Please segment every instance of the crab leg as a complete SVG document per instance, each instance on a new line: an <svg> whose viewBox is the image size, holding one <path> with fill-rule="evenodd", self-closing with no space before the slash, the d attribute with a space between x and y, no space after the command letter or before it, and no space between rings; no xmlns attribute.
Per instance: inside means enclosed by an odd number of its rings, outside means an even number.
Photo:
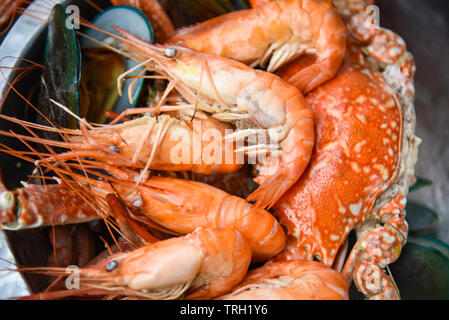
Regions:
<svg viewBox="0 0 449 320"><path fill-rule="evenodd" d="M384 226L378 226L368 231L365 235L360 238L350 255L342 272L349 286L353 279L358 289L370 299L400 299L398 290L392 278L384 273L383 268L397 260L406 241L408 232L408 226L405 220L405 209L406 199L400 192L392 201L383 207L376 216L376 220L382 222Z"/></svg>
<svg viewBox="0 0 449 320"><path fill-rule="evenodd" d="M0 192L0 202L2 203L0 209L0 224L2 229L11 230L16 230L46 226L71 224L91 221L102 218L93 207L81 195L76 193L68 184L39 185L28 185L15 191L4 191Z"/></svg>

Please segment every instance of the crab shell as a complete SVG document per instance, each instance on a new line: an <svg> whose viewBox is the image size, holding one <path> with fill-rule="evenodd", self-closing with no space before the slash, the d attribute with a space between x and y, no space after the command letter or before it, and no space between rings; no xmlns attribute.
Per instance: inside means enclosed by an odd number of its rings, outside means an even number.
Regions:
<svg viewBox="0 0 449 320"><path fill-rule="evenodd" d="M306 97L313 109L315 125L316 141L311 161L306 171L300 179L274 206L275 213L288 231L288 246L275 260L311 260L315 258L327 265L332 265L339 249L352 229L356 227L360 230L374 229L379 210L401 193L406 197L408 186L415 181L413 168L416 161L418 140L414 135L415 118L413 106L403 109L404 103L399 103L392 88L382 80L382 75L367 65L359 48L351 42L344 63L335 78L313 91Z"/></svg>

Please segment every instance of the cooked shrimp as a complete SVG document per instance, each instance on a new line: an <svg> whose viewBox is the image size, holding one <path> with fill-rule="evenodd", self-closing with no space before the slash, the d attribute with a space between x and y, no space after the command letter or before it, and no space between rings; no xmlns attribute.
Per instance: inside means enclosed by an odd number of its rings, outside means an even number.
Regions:
<svg viewBox="0 0 449 320"><path fill-rule="evenodd" d="M271 73L255 70L241 63L218 56L196 52L182 47L155 45L146 42L118 28L125 38L118 38L127 52L134 55L135 59L144 63L147 68L169 78L180 93L187 101L196 105L199 109L210 113L217 119L235 123L238 130L232 134L227 135L226 139L241 141L247 138L256 138L263 134L265 138L262 143L237 149L236 152L243 152L248 155L258 157L259 175L255 180L260 185L246 200L255 201L257 206L270 208L289 187L297 181L309 162L314 142L313 115L310 107L299 90Z"/></svg>
<svg viewBox="0 0 449 320"><path fill-rule="evenodd" d="M349 300L348 287L343 277L337 272L332 269L317 262L295 261L274 263L249 271L242 283L231 292L219 298L225 300Z"/></svg>
<svg viewBox="0 0 449 320"><path fill-rule="evenodd" d="M169 239L152 244L130 251L113 255L93 266L79 269L80 289L38 293L21 299L56 299L71 296L84 295L107 296L111 295L152 299L176 299L185 294L185 299L210 299L228 292L243 279L249 266L251 258L251 250L245 239L236 231L228 229L199 229L192 233L183 237ZM52 275L69 276L73 271L62 268L30 268L31 271L43 271ZM25 267L22 271L28 271Z"/></svg>
<svg viewBox="0 0 449 320"><path fill-rule="evenodd" d="M284 0L279 2L273 1L253 1L253 9L237 11L211 19L191 27L181 29L166 41L200 51L218 55L242 62L254 66L264 66L268 64L267 71L272 72L279 70L278 75L299 88L303 93L307 93L333 77L336 73L343 59L346 48L346 29L337 11L330 0Z"/></svg>
<svg viewBox="0 0 449 320"><path fill-rule="evenodd" d="M139 169L163 170L172 171L190 171L201 174L223 174L237 171L244 164L244 159L235 153L236 143L224 141L226 132L232 132L232 126L223 122L214 119L202 112L196 112L194 119L191 123L193 110L184 110L184 112L191 111L189 115L183 114L176 117L164 114L157 117L146 116L120 124L88 128L83 125L81 130L70 130L40 127L44 130L56 131L68 135L67 142L55 141L23 136L22 139L35 141L46 145L69 149L70 151L58 154L54 154L41 160L42 162L65 161L81 157L95 159L110 165ZM0 115L4 119L17 122L29 127L34 125L19 120ZM0 131L0 135L16 136L8 132Z"/></svg>
<svg viewBox="0 0 449 320"><path fill-rule="evenodd" d="M143 222L152 221L170 230L183 234L189 233L199 227L233 228L239 231L248 241L252 249L254 261L265 261L273 257L285 247L286 239L284 231L281 226L271 214L262 208L255 208L243 199L229 194L214 187L198 182L170 178L152 177L144 183L138 186L139 196L134 195L126 199L129 205L139 203L138 209L134 205L135 219ZM123 195L129 194L134 184L121 182L112 184Z"/></svg>

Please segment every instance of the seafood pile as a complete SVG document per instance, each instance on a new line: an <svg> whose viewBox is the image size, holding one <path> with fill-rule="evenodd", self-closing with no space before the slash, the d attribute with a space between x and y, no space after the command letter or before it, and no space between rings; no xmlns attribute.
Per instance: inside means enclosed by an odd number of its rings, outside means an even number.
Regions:
<svg viewBox="0 0 449 320"><path fill-rule="evenodd" d="M188 27L176 20L176 3L188 6L189 1L116 0L101 15L116 9L137 10L149 20L152 36L145 40L121 25L99 26L100 19L79 21L84 28L103 35L103 41L95 41L102 49L68 43L65 49L83 53L82 58L71 58L74 65L90 65L78 70L58 70L45 74L38 106L26 101L39 115L34 122L0 113L0 119L21 127L21 132L1 130L0 135L20 141L27 149L19 151L1 142L0 151L32 164L33 169L23 186L12 191L0 184L0 226L5 230L39 229L47 232L52 247L47 266L19 266L18 271L45 274L52 280L46 290L21 299L58 299L71 297L109 299L348 299L352 283L368 299L400 299L400 293L387 267L399 257L408 235L405 207L408 190L415 181L414 171L420 139L415 136L414 91L414 60L400 36L377 25L373 0L251 0L245 9L224 11ZM117 95L110 85L117 83L118 95L128 97L130 105L115 110ZM106 249L100 253L92 249L92 238L101 238ZM77 35L55 27L50 29L66 40ZM103 64L112 67L93 76L87 73ZM60 5L53 7L54 17L64 12ZM94 36L83 29L79 32L92 42ZM134 63L133 67L121 62L114 54ZM78 277L69 287L62 279ZM70 122L51 115L58 111ZM57 95L59 88L64 88L66 95ZM103 76L111 80L96 81Z"/></svg>

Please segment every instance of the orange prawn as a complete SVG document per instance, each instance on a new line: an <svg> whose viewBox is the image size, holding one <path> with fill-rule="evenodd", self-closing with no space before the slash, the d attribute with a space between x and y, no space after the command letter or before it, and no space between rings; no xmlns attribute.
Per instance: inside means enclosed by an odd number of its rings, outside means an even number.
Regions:
<svg viewBox="0 0 449 320"><path fill-rule="evenodd" d="M178 46L153 45L138 38L121 29L116 28L125 38L115 37L121 41L125 50L149 69L168 78L172 84L188 102L195 105L198 109L209 113L218 120L234 123L237 128L235 132L226 136L225 140L238 141L257 139L258 143L245 147L239 148L235 151L257 159L259 174L254 180L260 185L246 200L255 201L257 206L270 208L298 179L306 168L311 156L314 142L313 117L312 110L298 89L271 73L253 69L241 63L218 56L198 52Z"/></svg>
<svg viewBox="0 0 449 320"><path fill-rule="evenodd" d="M110 193L117 192L131 211L131 215L134 225L138 222L149 228L155 227L174 234L189 234L199 227L230 228L238 230L251 246L254 261L265 261L275 256L283 250L286 244L285 232L275 218L263 208L255 208L243 199L229 194L214 187L198 182L162 177L152 177L136 186L135 182L103 176L108 182L82 177L72 172L73 179L86 182L92 186L96 202L107 201L112 210L108 214L114 217L122 227L121 221L127 223L126 219L118 215L121 209L116 202L112 203L108 198ZM12 199L8 211L0 207L0 218L16 214L15 219L1 219L2 229L15 230L44 226L80 223L103 218L94 208L98 207L105 208L99 203L95 206L91 206L66 183L56 185L30 185L17 191L22 197ZM134 233L144 234L134 226L130 226ZM151 240L142 242L154 242L154 237L146 237L141 237ZM136 239L136 235L130 234L128 238ZM0 197L7 193L11 191L4 191ZM81 188L82 195L87 192ZM125 234L125 229L121 228Z"/></svg>
<svg viewBox="0 0 449 320"><path fill-rule="evenodd" d="M223 300L348 300L349 296L348 287L345 280L339 273L332 269L317 262L309 261L287 261L269 264L256 269L250 270L242 282L231 292L219 298Z"/></svg>
<svg viewBox="0 0 449 320"><path fill-rule="evenodd" d="M235 172L242 167L244 160L235 153L235 143L224 141L226 132L232 132L232 126L212 118L203 112L196 112L192 120L193 110L182 110L173 115L164 114L157 117L145 116L121 124L109 125L98 127L88 126L81 122L81 130L58 129L40 126L37 128L48 131L56 131L67 136L67 141L55 141L24 136L20 138L27 140L34 141L51 146L68 149L71 151L51 155L41 160L42 162L65 161L81 157L96 159L110 165L139 169L146 173L148 169L155 170L180 171L190 171L201 174L222 174ZM4 120L18 122L30 128L37 126L6 116L0 115ZM0 131L0 135L18 136L7 132ZM175 106L176 109L184 106ZM163 105L160 110L165 110Z"/></svg>
<svg viewBox="0 0 449 320"><path fill-rule="evenodd" d="M55 299L73 296L101 296L130 297L148 299L177 299L184 294L186 299L210 299L228 292L240 282L246 274L251 258L251 250L247 242L237 231L228 229L201 228L188 235L177 238L173 238L144 246L131 251L115 254L92 266L79 269L79 289L38 293L20 299ZM69 276L74 272L65 268L22 268L21 271L42 271L54 276Z"/></svg>
<svg viewBox="0 0 449 320"><path fill-rule="evenodd" d="M166 41L200 51L218 55L242 62L254 66L267 66L267 71L272 72L276 71L279 76L296 86L305 94L331 78L335 75L343 59L346 49L346 29L336 9L330 0L285 0L281 1L252 1L253 8L229 13L177 31Z"/></svg>

